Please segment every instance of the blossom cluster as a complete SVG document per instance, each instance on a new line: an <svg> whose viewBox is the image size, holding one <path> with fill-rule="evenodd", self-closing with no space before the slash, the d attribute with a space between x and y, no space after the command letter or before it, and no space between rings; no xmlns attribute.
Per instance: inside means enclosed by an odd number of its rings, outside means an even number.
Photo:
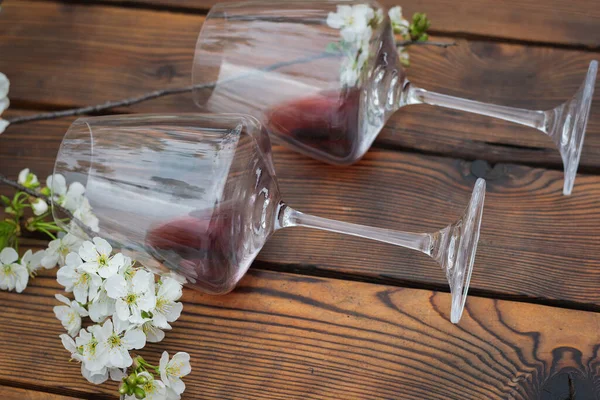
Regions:
<svg viewBox="0 0 600 400"><path fill-rule="evenodd" d="M10 86L10 83L6 75L0 72L0 117L9 106L10 104L8 97L8 94ZM5 119L0 118L0 134L4 131L9 124Z"/></svg>
<svg viewBox="0 0 600 400"><path fill-rule="evenodd" d="M355 5L338 5L336 11L328 13L327 22L328 27L339 30L340 41L329 45L328 50L342 53L344 57L341 64L340 79L342 86L351 87L359 85L370 57L370 46L373 34L373 30L383 22L383 14L381 9L375 10L366 4L357 4ZM400 35L407 40L411 39L409 22L403 16L401 7L397 6L389 9L388 14L393 32ZM408 65L408 54L405 47L399 46L398 51L401 63Z"/></svg>
<svg viewBox="0 0 600 400"><path fill-rule="evenodd" d="M61 228L53 221L47 203L44 199L20 191L11 199L6 196L0 196L7 218L0 221L0 289L4 290L22 292L26 287L30 278L34 277L40 268L51 269L58 264L64 264L66 255L70 252L77 250L81 244L80 240L71 234L64 235ZM94 231L98 231L98 219L93 213L88 201L84 194L86 189L79 183L75 182L67 187L65 178L60 174L49 176L46 180L46 186L42 188L37 176L26 168L19 172L18 183L28 189L45 196L54 195L53 200L71 212L78 219ZM44 233L52 240L47 249L35 252L28 250L19 260L18 251L18 239L23 228L30 231L38 231ZM29 207L34 217L28 217L25 212Z"/></svg>
<svg viewBox="0 0 600 400"><path fill-rule="evenodd" d="M189 354L177 353L170 361L167 352L163 353L159 366L153 366L140 357L132 357L129 351L143 348L147 342L160 342L165 336L164 330L171 330L171 323L179 319L183 304L177 301L182 295L182 284L172 277L157 278L154 274L139 266L130 258L120 253L113 254L111 245L104 239L97 237L92 240L81 243L78 249L67 254L57 274L57 281L64 287L66 292L73 293L74 301L62 295L55 296L62 304L54 308L55 314L69 334L60 335L63 345L71 354L71 358L80 362L82 375L89 381L96 384L104 383L109 377L114 380L121 381L120 393L131 398L164 399L179 399L186 386L180 378L190 373ZM82 317L89 317L95 324L82 330ZM155 379L151 371L160 375L161 379ZM72 242L63 245L72 249ZM130 368L130 375L125 371Z"/></svg>
<svg viewBox="0 0 600 400"><path fill-rule="evenodd" d="M92 208L85 194L85 188L80 182L73 182L67 186L65 177L59 173L48 177L46 183L51 192L54 197L53 200L59 205L71 212L75 218L76 218L94 232L98 232L99 228L99 219L92 213Z"/></svg>

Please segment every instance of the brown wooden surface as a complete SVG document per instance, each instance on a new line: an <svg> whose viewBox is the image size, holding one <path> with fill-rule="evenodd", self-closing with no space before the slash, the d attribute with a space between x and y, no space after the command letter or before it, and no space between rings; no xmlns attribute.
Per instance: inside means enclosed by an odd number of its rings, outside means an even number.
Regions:
<svg viewBox="0 0 600 400"><path fill-rule="evenodd" d="M404 15L410 17L415 12L426 12L434 23L434 30L459 35L477 35L494 36L499 38L571 45L582 45L596 48L600 47L600 28L597 21L600 16L600 8L596 1L582 0L569 1L551 0L543 2L535 0L468 0L459 2L447 0L379 0L379 3L389 8L398 5L403 7ZM216 3L216 0L134 0L129 3L145 6L156 6L174 10L181 9L206 10ZM116 4L122 4L123 0L107 0ZM280 0L280 4L285 4L286 0Z"/></svg>
<svg viewBox="0 0 600 400"><path fill-rule="evenodd" d="M0 27L0 70L12 78L11 99L14 106L35 107L70 107L96 103L139 94L162 87L178 87L190 84L192 60L197 35L204 20L204 16L99 6L66 5L57 3L18 1L9 1L2 7L5 20ZM500 104L539 109L549 109L565 101L575 93L584 78L589 62L597 57L599 53L482 41L470 42L459 40L457 46L447 49L416 47L411 49L413 67L408 70L409 80L429 90ZM407 107L397 112L377 140L376 145L398 147L475 159L484 154L489 162L516 162L546 166L561 167L561 161L552 141L536 130L488 118L423 105ZM581 162L582 168L600 169L600 101L594 101ZM197 112L189 94L160 99L136 106L132 109L139 112ZM594 98L600 99L599 89Z"/></svg>
<svg viewBox="0 0 600 400"><path fill-rule="evenodd" d="M77 397L65 396L57 394L53 394L46 392L42 392L29 389L11 387L0 385L0 392L3 400L75 400Z"/></svg>
<svg viewBox="0 0 600 400"><path fill-rule="evenodd" d="M569 394L566 374L570 374L581 399L593 399L600 395L597 384L600 314L483 298L471 297L459 327L449 323L450 294L263 271L253 271L242 281L239 289L227 296L209 296L186 290L183 299L185 305L183 313L163 342L146 346L143 355L155 362L164 348L172 354L183 349L191 354L193 373L186 379L188 390L184 399L458 399L536 399ZM23 294L7 293L0 294L0 338L6 351L0 352L0 375L9 376L20 385L35 384L58 393L62 390L81 397L110 398L116 387L115 383L92 387L81 377L77 363L69 363L56 337L63 329L50 310L57 303L52 295L60 289L52 273L44 272Z"/></svg>
<svg viewBox="0 0 600 400"><path fill-rule="evenodd" d="M274 146L275 165L284 199L292 206L304 212L350 222L417 232L434 232L458 218L466 206L476 177L487 178L487 195L479 247L471 288L489 293L582 303L589 306L600 306L600 243L598 236L600 221L600 176L579 174L573 196L562 196L562 171L546 170L507 164L497 164L492 168L481 160L473 163L456 159L410 154L387 150L374 149L358 164L352 167L328 166L295 153L282 146ZM324 272L342 272L432 285L444 289L447 281L438 265L425 255L390 245L303 228L294 228L276 233L258 256L259 267L298 268L299 272L320 268ZM4 165L1 172L14 177L23 168L34 165L43 178L51 173L58 146L72 119L14 126L1 137L0 156ZM564 283L568 273L569 285Z"/></svg>
<svg viewBox="0 0 600 400"><path fill-rule="evenodd" d="M476 177L486 177L488 186L481 237L467 307L459 326L448 322L450 298L442 271L428 257L392 246L300 228L279 231L265 247L239 289L223 298L184 291L184 313L164 342L150 346L142 353L155 362L163 350L190 352L193 368L184 399L599 399L600 299L600 100L597 89L574 195L563 198L561 161L550 140L535 131L487 118L425 106L410 106L396 113L363 161L351 167L328 167L275 145L274 156L284 198L298 210L345 221L422 232L440 228L461 215ZM0 70L11 78L11 116L97 103L161 88L189 85L193 47L210 0L162 0L83 2L6 0L0 13ZM590 60L599 58L600 36L600 8L597 1L517 0L406 1L405 12L426 11L433 21L438 39L458 41L458 46L447 49L420 47L411 49L410 81L427 89L502 104L538 109L550 108L569 98L580 84ZM41 273L23 294L0 292L0 398L63 398L114 399L115 385L92 386L85 381L56 336L64 331L51 312L59 288L53 271ZM10 127L0 138L0 173L14 178L23 167L30 167L43 178L49 174L63 134L73 118ZM158 99L120 112L195 112L189 95Z"/></svg>

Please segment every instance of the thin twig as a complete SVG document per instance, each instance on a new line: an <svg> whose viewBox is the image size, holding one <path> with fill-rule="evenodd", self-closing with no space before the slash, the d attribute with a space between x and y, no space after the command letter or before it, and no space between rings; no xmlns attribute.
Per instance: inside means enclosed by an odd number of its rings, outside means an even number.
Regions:
<svg viewBox="0 0 600 400"><path fill-rule="evenodd" d="M458 43L454 42L448 42L426 41L416 41L410 40L412 41L401 41L396 43L397 47L405 47L414 45L419 46L435 46L445 48L449 47L454 46Z"/></svg>
<svg viewBox="0 0 600 400"><path fill-rule="evenodd" d="M3 175L0 174L0 182L12 187L20 191L24 192L33 197L39 198L45 201L47 204L56 208L63 213L67 215L70 219L74 220L75 218L71 212L65 208L56 203L52 204L50 197L31 189L24 186L15 181L9 179Z"/></svg>
<svg viewBox="0 0 600 400"><path fill-rule="evenodd" d="M6 119L11 124L18 124L36 121L53 119L71 116L75 116L99 112L118 107L130 106L145 101L165 96L190 92L197 88L200 89L214 87L217 83L209 83L211 84L195 85L178 88L173 88L153 91L142 95L115 101L110 101L97 105L71 109L54 112L50 112Z"/></svg>
<svg viewBox="0 0 600 400"><path fill-rule="evenodd" d="M11 125L37 121L54 119L71 116L76 116L100 112L119 107L125 107L161 97L191 92L196 89L208 89L216 87L217 82L210 82L210 83L158 90L133 97L114 101L108 101L101 104L52 112L9 118L6 121ZM334 56L335 54L325 52L315 56L303 57L286 62L276 63L252 72L231 78L225 81L219 82L221 84L246 77L253 73L272 71L286 66L313 61L316 59ZM397 42L397 47L416 45L431 45L445 48L457 44L453 42L412 41Z"/></svg>

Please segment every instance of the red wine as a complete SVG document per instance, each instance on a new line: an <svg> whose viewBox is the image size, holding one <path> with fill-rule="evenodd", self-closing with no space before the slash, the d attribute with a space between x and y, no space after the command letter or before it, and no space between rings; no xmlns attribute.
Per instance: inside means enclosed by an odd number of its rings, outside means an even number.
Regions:
<svg viewBox="0 0 600 400"><path fill-rule="evenodd" d="M336 91L330 91L322 92L310 97L301 98L278 106L267 113L266 118L269 132L293 144L299 143L309 151L321 153L321 158L325 157L336 163L340 163L353 158L359 143L359 129L360 89L353 88Z"/></svg>
<svg viewBox="0 0 600 400"><path fill-rule="evenodd" d="M230 266L236 263L231 259L236 255L231 238L234 236L233 213L231 209L219 211L211 210L204 212L196 212L190 216L170 221L156 227L149 232L146 238L146 245L156 255L163 259L171 267L176 269L186 277L200 284L209 286L208 290L213 291L225 284L231 275Z"/></svg>

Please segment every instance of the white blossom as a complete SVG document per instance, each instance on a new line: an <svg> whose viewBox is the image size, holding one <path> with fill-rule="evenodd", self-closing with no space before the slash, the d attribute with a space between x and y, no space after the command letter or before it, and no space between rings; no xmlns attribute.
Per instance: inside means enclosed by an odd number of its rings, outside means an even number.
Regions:
<svg viewBox="0 0 600 400"><path fill-rule="evenodd" d="M86 197L83 197L80 202L78 208L73 212L73 216L79 220L85 225L90 228L94 232L99 232L99 219L93 214L91 205Z"/></svg>
<svg viewBox="0 0 600 400"><path fill-rule="evenodd" d="M58 264L62 267L65 263L67 255L72 252L76 252L81 245L81 240L77 237L71 234L66 234L66 235L50 242L47 249L44 257L42 258L41 263L44 268L49 269L53 268Z"/></svg>
<svg viewBox="0 0 600 400"><path fill-rule="evenodd" d="M397 34L404 36L408 35L409 21L404 18L402 12L402 7L397 6L392 8L388 11L388 15L390 19L392 26L393 32Z"/></svg>
<svg viewBox="0 0 600 400"><path fill-rule="evenodd" d="M133 329L126 331L123 336L121 328L118 324L113 325L112 321L108 319L101 328L94 332L98 342L97 351L101 353L107 353L108 357L108 366L120 368L125 368L131 366L133 361L128 351L134 349L139 349L145 346L146 338L143 332L139 329Z"/></svg>
<svg viewBox="0 0 600 400"><path fill-rule="evenodd" d="M103 278L109 278L114 275L116 275L125 262L125 257L120 252L111 257L112 248L107 241L99 237L93 238L93 243L89 241L85 241L79 249L79 254L85 262L81 268L85 271L91 274L96 274Z"/></svg>
<svg viewBox="0 0 600 400"><path fill-rule="evenodd" d="M76 301L71 301L63 295L55 294L56 299L65 304L61 306L55 306L53 310L57 319L61 322L63 326L67 331L70 336L75 337L81 329L82 317L88 316L88 311L84 308Z"/></svg>
<svg viewBox="0 0 600 400"><path fill-rule="evenodd" d="M362 40L371 22L375 16L375 12L370 6L361 4L351 6L347 5L338 5L335 13L331 12L328 14L327 21L328 26L335 29L339 29L342 38L347 42L351 43Z"/></svg>
<svg viewBox="0 0 600 400"><path fill-rule="evenodd" d="M166 386L171 388L176 393L180 395L185 389L185 385L181 378L187 375L191 372L191 367L189 362L190 358L189 354L185 352L177 352L169 362L169 354L165 351L160 358L159 369L161 375L161 379Z"/></svg>
<svg viewBox="0 0 600 400"><path fill-rule="evenodd" d="M70 184L68 189L63 199L61 205L71 212L73 212L79 208L84 198L85 188L80 182L74 182Z"/></svg>
<svg viewBox="0 0 600 400"><path fill-rule="evenodd" d="M179 318L183 307L182 303L176 301L180 299L182 295L182 285L174 279L170 278L163 278L159 283L156 298L156 303L155 307L152 311L154 325L163 329L172 329L168 322L174 322Z"/></svg>
<svg viewBox="0 0 600 400"><path fill-rule="evenodd" d="M36 175L32 173L31 173L29 168L24 168L26 169L21 170L18 176L18 183L28 188L34 188L38 186L39 186L39 181Z"/></svg>
<svg viewBox="0 0 600 400"><path fill-rule="evenodd" d="M51 191L52 196L60 203L60 199L66 195L67 189L66 180L63 175L59 174L53 174L55 175L48 176L46 181L46 185Z"/></svg>
<svg viewBox="0 0 600 400"><path fill-rule="evenodd" d="M152 319L148 318L149 319L145 319L141 326L142 330L146 336L147 341L151 343L157 343L163 340L165 336L165 332L161 328L157 327Z"/></svg>
<svg viewBox="0 0 600 400"><path fill-rule="evenodd" d="M35 253L30 249L26 251L21 260L20 264L25 267L30 275L42 267L41 262L45 255L45 250L40 250Z"/></svg>
<svg viewBox="0 0 600 400"><path fill-rule="evenodd" d="M42 198L37 198L31 202L31 204L34 215L39 216L47 212L48 210L48 206L45 200L41 199Z"/></svg>
<svg viewBox="0 0 600 400"><path fill-rule="evenodd" d="M102 287L98 294L88 306L89 315L91 320L98 323L104 321L108 317L115 313L115 300L107 296L106 290Z"/></svg>
<svg viewBox="0 0 600 400"><path fill-rule="evenodd" d="M109 375L112 381L119 381L126 376L124 369L103 367L97 370L93 371L88 370L85 366L85 362L81 364L81 374L90 382L95 384L99 384L103 383L107 380ZM71 354L71 358L81 363L84 359L83 354L85 344L78 346L74 340L68 334L61 334L60 338L63 345ZM84 336L91 340L93 338L84 330L81 331L85 332ZM80 344L84 341L80 340ZM87 342L88 346L91 342Z"/></svg>
<svg viewBox="0 0 600 400"><path fill-rule="evenodd" d="M10 106L10 102L7 96L10 88L10 83L6 75L0 72L0 115ZM8 121L0 118L0 134L5 130L9 123Z"/></svg>
<svg viewBox="0 0 600 400"><path fill-rule="evenodd" d="M29 273L26 267L18 263L18 253L13 248L7 247L0 252L0 289L10 291L15 290L19 293L25 289L27 285L29 277Z"/></svg>
<svg viewBox="0 0 600 400"><path fill-rule="evenodd" d="M75 340L78 349L85 369L91 372L99 372L106 368L108 360L108 353L105 351L99 351L99 344L95 335L98 330L99 326L95 325L90 327L86 330L82 329ZM84 372L82 368L82 373Z"/></svg>
<svg viewBox="0 0 600 400"><path fill-rule="evenodd" d="M156 305L154 274L143 270L138 270L129 283L123 276L119 274L114 275L106 281L105 286L108 296L116 300L116 315L119 319L133 323L140 324L146 319L142 316L142 312L151 313Z"/></svg>
<svg viewBox="0 0 600 400"><path fill-rule="evenodd" d="M69 292L73 292L76 300L81 303L84 304L95 299L102 285L102 280L98 275L92 274L82 270L80 267L83 262L77 253L69 253L66 259L66 264L57 271L57 279L58 283L65 287L65 291Z"/></svg>
<svg viewBox="0 0 600 400"><path fill-rule="evenodd" d="M147 379L147 383L138 386L142 388L146 395L145 400L167 400L167 390L165 385L162 381L154 379L154 377L149 373L144 371L138 374L138 376L142 376ZM137 398L134 396L126 396L125 399L128 400L134 400Z"/></svg>

